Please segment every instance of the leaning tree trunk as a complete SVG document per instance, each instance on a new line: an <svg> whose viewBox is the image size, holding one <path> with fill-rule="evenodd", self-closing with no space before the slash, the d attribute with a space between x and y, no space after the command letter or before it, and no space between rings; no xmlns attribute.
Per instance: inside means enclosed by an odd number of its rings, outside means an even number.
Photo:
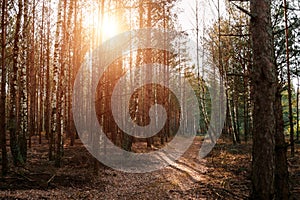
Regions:
<svg viewBox="0 0 300 200"><path fill-rule="evenodd" d="M251 75L253 87L253 100L254 104L253 117L253 151L252 174L252 199L273 199L275 192L274 186L275 178L275 138L274 138L276 129L274 108L276 89L276 76L272 50L273 48L272 35L271 12L270 6L271 4L271 0L251 0L250 3L252 19L251 20L251 30L253 50L253 67L251 71Z"/></svg>

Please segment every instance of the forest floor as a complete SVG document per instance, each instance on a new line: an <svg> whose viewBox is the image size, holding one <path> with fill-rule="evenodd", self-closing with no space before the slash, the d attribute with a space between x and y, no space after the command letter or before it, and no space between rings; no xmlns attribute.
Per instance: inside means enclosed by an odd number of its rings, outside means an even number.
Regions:
<svg viewBox="0 0 300 200"><path fill-rule="evenodd" d="M0 187L0 199L85 199L200 199L246 199L249 197L251 185L250 177L251 165L251 144L246 144L234 145L223 139L219 139L218 143L213 150L205 159L199 160L197 157L202 138L196 137L193 144L189 149L177 162L172 164L164 169L150 173L138 174L133 174L116 171L100 164L98 176L93 173L93 159L78 139L74 147L66 145L62 166L61 168L55 168L54 163L48 160L48 150L46 140L41 144L34 143L31 149L29 149L28 160L26 166L11 169L7 177L1 178ZM297 144L297 150L296 157L288 160L294 199L300 199L300 144Z"/></svg>

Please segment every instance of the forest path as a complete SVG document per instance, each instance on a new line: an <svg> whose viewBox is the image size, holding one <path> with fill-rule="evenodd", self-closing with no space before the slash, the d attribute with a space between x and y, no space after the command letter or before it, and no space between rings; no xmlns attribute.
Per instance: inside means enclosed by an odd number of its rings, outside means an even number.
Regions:
<svg viewBox="0 0 300 200"><path fill-rule="evenodd" d="M207 158L199 159L198 155L202 141L202 137L196 137L190 147L179 160L175 162L171 161L167 156L163 157L170 165L161 170L143 174L129 174L107 169L108 174L116 173L116 177L108 180L107 192L103 193L106 199L245 199L249 193L250 180L247 181L249 166L248 167L250 157L246 153L249 149L239 145L236 150L232 145L222 144L218 145L210 154ZM227 148L235 154L226 154Z"/></svg>
<svg viewBox="0 0 300 200"><path fill-rule="evenodd" d="M33 146L28 153L28 162L25 167L14 168L7 178L0 180L0 199L106 199L160 199L246 199L250 191L250 160L251 144L233 145L220 139L215 147L206 158L199 160L198 153L201 146L202 137L196 137L191 146L177 162L169 162L170 165L163 169L153 172L136 174L117 171L100 164L98 176L93 173L93 158L79 140L76 140L76 144L72 147L67 145L65 149L62 168L55 168L53 162L48 160L48 148L47 141L43 139L43 144L38 144L38 140L34 140Z"/></svg>
<svg viewBox="0 0 300 200"><path fill-rule="evenodd" d="M165 161L169 163L169 166L161 170L142 174L131 174L119 172L106 168L107 174L116 173L114 178L108 180L107 192L104 193L105 199L207 199L212 196L212 192L207 184L209 179L207 175L209 169L206 165L207 163L206 159L198 159L198 153L202 142L200 137L196 137L193 143L180 159L175 162L171 161L167 156L161 156Z"/></svg>

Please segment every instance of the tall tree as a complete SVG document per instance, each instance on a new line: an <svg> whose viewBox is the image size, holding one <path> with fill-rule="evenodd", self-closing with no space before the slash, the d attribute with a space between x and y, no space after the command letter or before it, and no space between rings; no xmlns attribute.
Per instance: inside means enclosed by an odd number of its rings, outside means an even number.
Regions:
<svg viewBox="0 0 300 200"><path fill-rule="evenodd" d="M61 23L61 27L57 27L60 28L62 32L62 35L60 51L56 51L59 55L59 61L57 62L58 66L56 77L58 78L57 82L56 95L56 127L56 147L55 166L60 168L61 164L61 160L63 152L63 144L62 129L64 124L63 111L64 87L65 72L66 56L66 49L67 43L66 39L67 31L66 27L67 21L66 23L67 13L67 1L65 0L64 1L62 8L63 16L61 20L63 21L57 23Z"/></svg>
<svg viewBox="0 0 300 200"><path fill-rule="evenodd" d="M275 167L276 165L275 174L275 199L280 200L289 199L290 192L289 189L289 177L287 161L287 146L285 141L284 130L283 110L282 105L282 96L281 94L283 90L282 85L280 82L279 77L280 68L277 63L276 56L276 43L274 39L273 55L277 73L276 74L277 83L275 101L274 107L275 113L276 122L275 141ZM274 37L274 26L273 28L273 39ZM289 105L289 112L291 108Z"/></svg>
<svg viewBox="0 0 300 200"><path fill-rule="evenodd" d="M13 49L12 68L9 73L10 96L10 100L9 105L10 105L9 114L9 122L8 122L10 134L10 145L13 158L13 161L15 165L23 164L24 162L20 149L19 128L19 123L18 114L20 110L20 106L18 100L17 102L18 83L19 51L19 43L21 28L21 21L23 13L23 2L22 0L18 0L18 11L16 19L14 40Z"/></svg>
<svg viewBox="0 0 300 200"><path fill-rule="evenodd" d="M253 92L254 109L253 114L253 151L252 174L252 199L288 199L288 178L286 160L286 149L283 132L281 99L276 70L273 41L271 17L271 0L260 1L256 0L251 0L250 3L252 17L250 31L251 29L253 48L253 66L251 73Z"/></svg>
<svg viewBox="0 0 300 200"><path fill-rule="evenodd" d="M274 107L276 123L275 138L275 164L276 168L275 169L275 196L277 200L281 200L288 199L289 195L289 178L287 160L287 146L285 141L284 132L284 126L282 106L281 99L281 93L282 89L281 85L278 80L277 83L275 101Z"/></svg>
<svg viewBox="0 0 300 200"><path fill-rule="evenodd" d="M284 13L285 31L285 35L286 53L286 57L287 75L288 95L288 99L289 115L290 136L291 152L291 154L293 158L295 153L294 140L294 124L293 119L292 100L292 92L291 81L290 64L289 45L289 32L288 23L287 6L287 2L288 1L284 0Z"/></svg>
<svg viewBox="0 0 300 200"><path fill-rule="evenodd" d="M250 30L252 35L253 55L253 67L251 71L251 75L253 88L253 99L254 103L253 118L253 150L252 173L252 199L274 199L275 191L274 185L275 179L275 138L274 138L276 129L274 108L276 89L276 76L272 48L273 48L271 16L271 0L251 0L250 5L252 17Z"/></svg>
<svg viewBox="0 0 300 200"><path fill-rule="evenodd" d="M59 83L60 65L60 54L61 44L60 46L61 38L62 17L63 7L62 0L59 0L57 10L58 8L57 17L57 21L55 34L55 38L54 51L53 56L54 56L52 73L51 98L51 128L49 146L49 160L53 160L54 157L53 152L55 148L54 147L55 139L57 139L56 134L62 130L58 130L59 126L57 125L61 123L61 118L58 106L61 105L57 102L60 101L60 100L58 96L59 93L58 88Z"/></svg>
<svg viewBox="0 0 300 200"><path fill-rule="evenodd" d="M0 112L0 117L1 115L0 124L0 136L2 155L2 174L4 175L7 173L8 169L8 162L6 144L6 26L7 6L7 1L5 0L3 1L2 2L2 6L1 27L2 31L1 36L1 81Z"/></svg>

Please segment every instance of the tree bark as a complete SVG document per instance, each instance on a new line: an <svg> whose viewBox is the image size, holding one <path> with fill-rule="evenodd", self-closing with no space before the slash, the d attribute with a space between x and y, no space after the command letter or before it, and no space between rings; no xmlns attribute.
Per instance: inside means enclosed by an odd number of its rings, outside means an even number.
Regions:
<svg viewBox="0 0 300 200"><path fill-rule="evenodd" d="M250 5L252 17L250 27L253 49L253 67L251 71L251 75L253 87L253 100L254 104L253 117L253 151L252 174L252 190L251 199L274 199L275 191L274 185L275 179L275 138L274 138L276 129L274 108L276 89L276 76L272 50L273 48L272 34L271 13L270 4L271 6L271 0L251 0Z"/></svg>
<svg viewBox="0 0 300 200"><path fill-rule="evenodd" d="M19 54L19 43L21 27L21 18L23 14L23 4L22 0L18 0L18 12L16 20L15 31L13 50L12 68L9 73L10 91L10 101L9 120L10 142L11 151L13 158L14 165L19 165L24 163L24 161L21 154L19 144L19 133L18 114L20 110L19 102L17 101L18 77L18 70L19 64L18 60Z"/></svg>
<svg viewBox="0 0 300 200"><path fill-rule="evenodd" d="M53 66L53 82L51 90L52 95L51 98L52 104L51 111L52 109L51 118L51 129L50 133L49 150L49 159L53 161L53 153L55 148L54 147L56 132L57 134L59 130L58 124L60 124L60 118L58 110L58 103L56 102L60 101L58 94L60 67L59 56L60 58L60 39L61 35L62 17L62 0L59 0L58 5L57 22L56 27L55 38L55 42Z"/></svg>
<svg viewBox="0 0 300 200"><path fill-rule="evenodd" d="M284 14L285 30L285 34L286 52L286 61L287 73L288 97L288 105L289 113L288 117L289 119L290 137L291 155L293 158L295 154L294 135L294 126L293 117L292 98L291 79L290 69L290 65L289 44L289 35L288 24L287 9L287 5L288 7L286 0L284 0L284 5L283 3L284 9Z"/></svg>
<svg viewBox="0 0 300 200"><path fill-rule="evenodd" d="M50 5L48 1L47 6L47 22L46 41L46 56L45 54L46 61L45 82L45 114L46 112L45 119L45 124L46 138L49 139L49 137L49 136L51 133L51 117L50 113L52 113L51 108L51 91L50 72L50 15L49 11ZM49 150L49 160L51 156L50 155L50 147ZM50 140L49 140L49 144L50 144Z"/></svg>
<svg viewBox="0 0 300 200"><path fill-rule="evenodd" d="M3 116L0 120L0 134L1 140L0 138L1 143L2 157L2 175L6 175L8 170L8 162L6 144L6 93L5 89L6 85L6 21L7 1L3 0L2 5L2 11L1 26L2 30L1 39L2 42L1 47L1 56L2 60L1 67L1 88L0 109L0 116Z"/></svg>
<svg viewBox="0 0 300 200"><path fill-rule="evenodd" d="M279 200L288 200L289 198L289 178L287 160L287 147L284 136L284 127L283 114L281 100L281 89L282 89L278 83L278 85L276 93L276 98L274 107L276 120L276 128L275 141L276 145L275 150L276 154L275 155L275 163L276 167L275 174L275 191L276 199Z"/></svg>

